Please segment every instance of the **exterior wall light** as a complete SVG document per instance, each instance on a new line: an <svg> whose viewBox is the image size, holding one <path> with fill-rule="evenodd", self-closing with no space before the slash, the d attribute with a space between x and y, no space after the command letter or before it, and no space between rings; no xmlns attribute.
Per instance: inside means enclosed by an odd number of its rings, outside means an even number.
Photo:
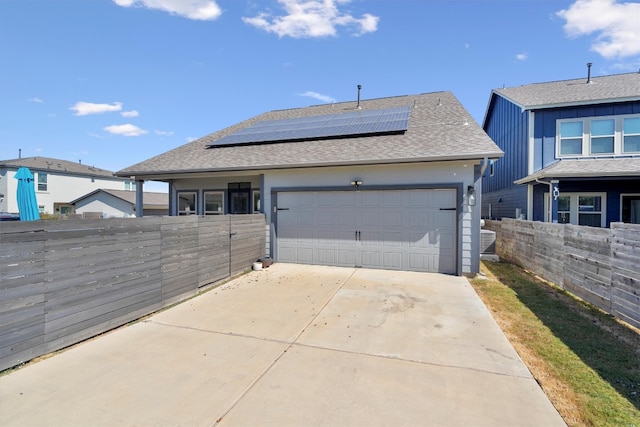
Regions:
<svg viewBox="0 0 640 427"><path fill-rule="evenodd" d="M468 186L467 189L467 197L468 205L471 206L475 206L476 204L476 192L474 186Z"/></svg>
<svg viewBox="0 0 640 427"><path fill-rule="evenodd" d="M354 180L349 183L356 188L356 189L363 184L363 182L359 180Z"/></svg>

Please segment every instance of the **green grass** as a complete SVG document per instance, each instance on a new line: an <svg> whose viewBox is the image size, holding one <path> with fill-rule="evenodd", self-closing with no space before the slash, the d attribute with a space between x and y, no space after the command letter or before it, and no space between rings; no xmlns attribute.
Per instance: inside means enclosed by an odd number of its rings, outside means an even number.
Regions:
<svg viewBox="0 0 640 427"><path fill-rule="evenodd" d="M508 263L487 263L482 264L487 279L472 279L472 284L505 332L512 343L563 417L570 426L612 426L640 427L640 336L637 331L618 322L613 318L590 305Z"/></svg>

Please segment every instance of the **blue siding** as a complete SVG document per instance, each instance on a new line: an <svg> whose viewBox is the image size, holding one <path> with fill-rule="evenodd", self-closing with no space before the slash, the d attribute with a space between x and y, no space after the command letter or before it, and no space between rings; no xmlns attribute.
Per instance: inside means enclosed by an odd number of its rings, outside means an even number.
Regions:
<svg viewBox="0 0 640 427"><path fill-rule="evenodd" d="M504 157L496 162L493 176L489 176L489 168L482 179L483 194L482 199L482 217L489 218L489 204L491 204L492 212L491 217L497 219L504 217L514 217L516 208L520 208L526 215L527 199L527 191L526 186L515 186L512 182L527 175L528 151L527 145L528 135L528 113L521 110L518 106L499 96L494 96L484 126L484 130L505 153Z"/></svg>
<svg viewBox="0 0 640 427"><path fill-rule="evenodd" d="M574 107L568 107L560 109L536 110L534 117L534 172L550 165L557 160L555 154L556 128L556 120L561 119L591 117L630 114L640 113L640 102L629 102L625 103L608 104ZM505 150L505 157L508 155Z"/></svg>
<svg viewBox="0 0 640 427"><path fill-rule="evenodd" d="M620 221L620 210L621 194L636 194L640 192L640 177L630 179L614 179L592 180L559 180L560 193L598 192L602 192L606 193L606 226L609 227L611 223ZM544 221L544 194L548 193L548 186L544 185L536 185L534 188L534 204L533 221Z"/></svg>
<svg viewBox="0 0 640 427"><path fill-rule="evenodd" d="M487 172L483 178L483 190L488 193L513 186L513 181L522 178L527 175L528 150L527 146L528 130L528 113L522 111L519 107L499 96L494 96L489 116L485 124L484 129L489 136L505 153L504 157L495 163L495 174L491 178Z"/></svg>
<svg viewBox="0 0 640 427"><path fill-rule="evenodd" d="M522 214L527 214L527 186L521 185L495 191L488 193L483 192L482 199L482 207L481 214L483 218L492 219L515 218L516 209L520 209ZM489 203L491 206L491 215L489 215Z"/></svg>

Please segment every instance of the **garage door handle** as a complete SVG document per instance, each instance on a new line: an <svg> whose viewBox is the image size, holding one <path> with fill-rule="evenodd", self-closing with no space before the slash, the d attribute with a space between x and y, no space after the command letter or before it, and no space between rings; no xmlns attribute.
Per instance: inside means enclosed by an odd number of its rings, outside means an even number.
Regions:
<svg viewBox="0 0 640 427"><path fill-rule="evenodd" d="M454 211L458 208L453 207L455 208L440 208L441 211Z"/></svg>
<svg viewBox="0 0 640 427"><path fill-rule="evenodd" d="M284 210L288 211L290 209L288 208L277 208L277 211L286 211Z"/></svg>

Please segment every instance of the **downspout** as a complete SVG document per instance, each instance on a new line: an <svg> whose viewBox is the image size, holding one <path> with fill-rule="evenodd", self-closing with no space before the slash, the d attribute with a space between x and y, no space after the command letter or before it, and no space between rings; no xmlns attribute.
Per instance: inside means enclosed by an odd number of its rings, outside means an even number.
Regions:
<svg viewBox="0 0 640 427"><path fill-rule="evenodd" d="M480 175L481 177L484 176L484 173L489 164L489 160L488 157L485 156L483 160L482 166L481 168Z"/></svg>

